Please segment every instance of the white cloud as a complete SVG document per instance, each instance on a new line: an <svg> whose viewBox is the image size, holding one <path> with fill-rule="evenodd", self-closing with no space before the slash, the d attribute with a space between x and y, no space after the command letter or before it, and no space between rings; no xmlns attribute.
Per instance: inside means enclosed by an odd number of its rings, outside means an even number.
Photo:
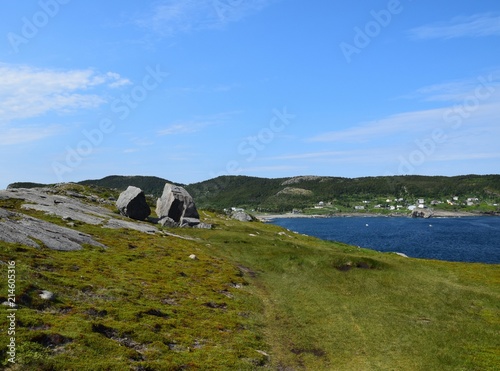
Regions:
<svg viewBox="0 0 500 371"><path fill-rule="evenodd" d="M478 14L466 17L457 17L447 22L442 22L426 25L412 29L410 32L411 37L415 39L449 39L461 37L475 37L496 36L500 36L500 15L495 15L487 13L489 14Z"/></svg>
<svg viewBox="0 0 500 371"><path fill-rule="evenodd" d="M178 33L183 33L206 29L222 27L225 23L237 21L243 18L261 10L274 0L193 0L161 0L145 14L139 17L134 22L139 26L148 29L164 37L168 37L173 36Z"/></svg>
<svg viewBox="0 0 500 371"><path fill-rule="evenodd" d="M15 145L37 141L56 135L62 132L63 128L57 125L51 125L47 127L34 127L14 128L0 127L0 145L5 146L11 145Z"/></svg>
<svg viewBox="0 0 500 371"><path fill-rule="evenodd" d="M100 86L106 86L110 88L122 86L131 82L115 73L99 74L89 69L64 71L45 69L40 69L28 66L0 65L0 116L0 122L4 123L19 119L26 119L41 116L49 112L66 113L74 110L95 108L106 102L101 95L88 92L94 88Z"/></svg>

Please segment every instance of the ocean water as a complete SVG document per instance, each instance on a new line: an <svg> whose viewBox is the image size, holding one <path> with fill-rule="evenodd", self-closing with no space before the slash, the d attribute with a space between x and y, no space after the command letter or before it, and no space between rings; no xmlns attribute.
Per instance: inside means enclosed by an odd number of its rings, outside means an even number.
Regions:
<svg viewBox="0 0 500 371"><path fill-rule="evenodd" d="M327 240L336 241L384 252L401 252L411 257L452 261L500 264L500 217L432 218L428 219L395 217L334 217L330 218L276 218L271 222L293 231Z"/></svg>

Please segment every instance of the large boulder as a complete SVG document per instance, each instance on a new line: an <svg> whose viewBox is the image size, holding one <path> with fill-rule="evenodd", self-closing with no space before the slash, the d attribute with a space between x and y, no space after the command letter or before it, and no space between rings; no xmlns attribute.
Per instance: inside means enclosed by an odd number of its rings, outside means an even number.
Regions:
<svg viewBox="0 0 500 371"><path fill-rule="evenodd" d="M117 201L116 200L116 205L121 215L123 215L136 220L144 220L151 214L151 210L149 206L146 201L144 193L141 189L133 186L129 186L125 191L121 193Z"/></svg>
<svg viewBox="0 0 500 371"><path fill-rule="evenodd" d="M159 219L170 218L169 223L173 222L183 224L183 219L186 219L190 225L194 224L193 218L199 222L199 214L197 210L193 199L189 193L182 187L167 183L164 188L162 196L157 201L156 213Z"/></svg>

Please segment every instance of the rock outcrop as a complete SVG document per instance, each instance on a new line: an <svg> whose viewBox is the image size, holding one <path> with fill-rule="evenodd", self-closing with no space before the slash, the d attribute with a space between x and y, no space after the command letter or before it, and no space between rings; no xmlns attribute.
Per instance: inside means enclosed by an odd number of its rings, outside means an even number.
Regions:
<svg viewBox="0 0 500 371"><path fill-rule="evenodd" d="M150 207L147 203L144 193L141 189L133 186L129 186L125 191L121 193L117 201L116 200L116 205L121 215L128 217L135 220L143 220L147 218L151 213Z"/></svg>
<svg viewBox="0 0 500 371"><path fill-rule="evenodd" d="M4 209L0 209L0 240L12 243L17 243L37 248L45 247L50 249L62 251L74 251L83 249L82 244L87 244L100 247L105 248L101 243L97 242L89 235L78 231L63 227L28 216L18 213L8 211ZM41 247L40 243L44 244Z"/></svg>
<svg viewBox="0 0 500 371"><path fill-rule="evenodd" d="M162 196L157 200L156 214L160 220L159 223L168 226L173 226L177 225L182 226L186 225L193 226L200 224L199 215L193 199L189 193L182 187L167 183L164 188Z"/></svg>
<svg viewBox="0 0 500 371"><path fill-rule="evenodd" d="M116 214L104 207L97 205L88 197L82 198L64 190L64 184L60 187L44 188L0 190L0 200L22 200L21 211L30 210L41 211L47 215L58 216L71 228L65 228L34 218L29 217L23 213L0 209L0 241L19 243L34 247L41 247L37 241L43 242L46 247L57 250L79 250L85 243L96 246L102 246L88 236L73 229L76 225L81 223L115 229L123 228L136 230L145 233L159 233L159 229L150 223L118 219ZM99 204L109 205L102 199ZM44 236L44 241L38 237L39 235ZM64 193L65 195L55 194Z"/></svg>

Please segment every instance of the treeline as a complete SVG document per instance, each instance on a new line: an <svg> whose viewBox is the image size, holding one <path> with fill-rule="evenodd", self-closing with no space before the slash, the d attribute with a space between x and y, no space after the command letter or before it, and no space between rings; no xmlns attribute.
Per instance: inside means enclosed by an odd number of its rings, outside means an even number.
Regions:
<svg viewBox="0 0 500 371"><path fill-rule="evenodd" d="M105 188L116 189L121 191L125 190L128 186L134 186L143 190L145 194L149 194L159 198L163 191L163 189L166 183L172 183L177 185L181 185L162 178L151 176L120 176L114 175L112 176L108 176L104 178L96 180L87 180L79 182L78 184L90 186L97 186Z"/></svg>

